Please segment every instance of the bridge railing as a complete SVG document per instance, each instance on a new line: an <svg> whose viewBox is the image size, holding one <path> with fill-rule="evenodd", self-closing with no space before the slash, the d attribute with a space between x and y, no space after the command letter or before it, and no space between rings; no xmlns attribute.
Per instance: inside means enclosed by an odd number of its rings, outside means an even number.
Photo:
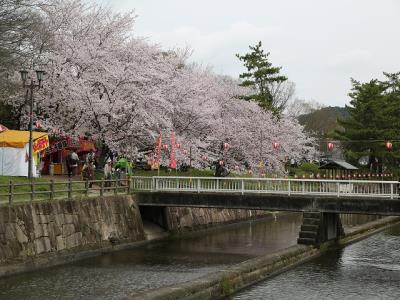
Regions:
<svg viewBox="0 0 400 300"><path fill-rule="evenodd" d="M326 195L339 197L344 196L378 197L394 199L398 197L399 190L397 181L375 181L353 180L329 180L307 179L260 178L241 178L193 177L163 177L132 177L133 190L152 191L196 192L200 193L207 192L226 192L246 194L251 193L276 194L297 195Z"/></svg>

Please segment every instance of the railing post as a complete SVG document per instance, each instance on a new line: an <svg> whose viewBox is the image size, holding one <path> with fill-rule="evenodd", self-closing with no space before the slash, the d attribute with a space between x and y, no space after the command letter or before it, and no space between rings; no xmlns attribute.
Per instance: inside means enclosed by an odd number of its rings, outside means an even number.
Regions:
<svg viewBox="0 0 400 300"><path fill-rule="evenodd" d="M340 184L341 183L337 182L337 197L340 197Z"/></svg>
<svg viewBox="0 0 400 300"><path fill-rule="evenodd" d="M200 179L198 177L197 182L197 192L200 193L201 183Z"/></svg>
<svg viewBox="0 0 400 300"><path fill-rule="evenodd" d="M72 182L71 178L69 178L68 183L68 200L71 200L72 198Z"/></svg>
<svg viewBox="0 0 400 300"><path fill-rule="evenodd" d="M34 198L34 186L33 179L31 179L30 184L31 190L30 197L30 201L32 202Z"/></svg>
<svg viewBox="0 0 400 300"><path fill-rule="evenodd" d="M241 194L244 195L245 186L244 185L244 181L242 178L241 183Z"/></svg>
<svg viewBox="0 0 400 300"><path fill-rule="evenodd" d="M305 183L306 182L302 181L302 192L304 195L305 191Z"/></svg>
<svg viewBox="0 0 400 300"><path fill-rule="evenodd" d="M288 194L290 197L291 193L291 182L289 178L288 183Z"/></svg>
<svg viewBox="0 0 400 300"><path fill-rule="evenodd" d="M117 195L118 191L118 189L120 182L118 178L117 178L115 182L114 193L114 195Z"/></svg>
<svg viewBox="0 0 400 300"><path fill-rule="evenodd" d="M11 207L13 200L13 192L14 188L13 183L12 181L9 181L9 204Z"/></svg>
<svg viewBox="0 0 400 300"><path fill-rule="evenodd" d="M159 187L159 178L155 178L155 191L158 191Z"/></svg>
<svg viewBox="0 0 400 300"><path fill-rule="evenodd" d="M219 191L219 186L220 186L218 177L216 180L216 191Z"/></svg>
<svg viewBox="0 0 400 300"><path fill-rule="evenodd" d="M54 181L52 178L50 181L50 200L52 201L54 198Z"/></svg>
<svg viewBox="0 0 400 300"><path fill-rule="evenodd" d="M155 191L156 187L156 178L153 177L152 179L151 186L151 191Z"/></svg>
<svg viewBox="0 0 400 300"><path fill-rule="evenodd" d="M104 194L104 179L102 179L100 189L100 196L102 197Z"/></svg>
<svg viewBox="0 0 400 300"><path fill-rule="evenodd" d="M393 199L393 192L394 190L393 183L390 184L390 188L391 194L390 195L390 199Z"/></svg>

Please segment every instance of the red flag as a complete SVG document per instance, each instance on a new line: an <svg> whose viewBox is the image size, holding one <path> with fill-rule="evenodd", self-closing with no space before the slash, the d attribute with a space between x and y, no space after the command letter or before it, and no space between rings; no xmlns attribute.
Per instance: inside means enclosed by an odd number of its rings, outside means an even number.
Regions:
<svg viewBox="0 0 400 300"><path fill-rule="evenodd" d="M177 165L175 157L175 150L174 148L176 143L175 139L175 135L173 131L171 134L170 149L170 159L169 168L174 169L176 169Z"/></svg>

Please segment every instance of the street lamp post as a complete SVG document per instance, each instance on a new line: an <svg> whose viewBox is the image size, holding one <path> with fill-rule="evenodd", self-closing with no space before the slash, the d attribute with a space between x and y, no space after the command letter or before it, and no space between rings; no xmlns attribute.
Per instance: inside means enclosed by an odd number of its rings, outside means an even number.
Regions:
<svg viewBox="0 0 400 300"><path fill-rule="evenodd" d="M32 170L33 166L33 133L32 135L33 127L33 112L34 100L33 91L36 86L39 90L41 87L41 83L43 79L44 71L38 70L36 70L36 76L38 81L37 85L34 80L31 78L31 80L30 84L26 84L26 82L28 78L28 71L24 70L19 71L21 75L21 79L23 83L23 88L27 88L26 99L28 94L28 89L30 92L30 100L29 123L29 151L28 174L28 178L31 179L33 178Z"/></svg>

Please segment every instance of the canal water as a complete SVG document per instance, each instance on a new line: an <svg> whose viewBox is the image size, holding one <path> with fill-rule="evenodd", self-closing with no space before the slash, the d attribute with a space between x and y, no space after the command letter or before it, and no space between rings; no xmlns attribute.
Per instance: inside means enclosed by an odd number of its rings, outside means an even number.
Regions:
<svg viewBox="0 0 400 300"><path fill-rule="evenodd" d="M10 277L0 279L0 299L99 299L120 299L132 294L163 286L186 281L197 278L208 273L215 272L242 261L268 253L272 253L295 244L301 223L301 214L290 214L268 219L242 223L211 230L197 232L182 238L170 238L133 249L121 251L84 260L75 263Z"/></svg>
<svg viewBox="0 0 400 300"><path fill-rule="evenodd" d="M218 271L245 260L277 251L295 244L301 223L301 214L290 214L264 220L248 222L206 231L202 231L178 238L169 238L136 248L103 255L66 265L0 279L0 299L120 299L136 293L163 286L191 280L212 272ZM238 293L231 299L396 299L400 299L400 226L339 250L331 251L318 258L278 276L271 278ZM364 217L344 217L345 223L354 224L371 220Z"/></svg>
<svg viewBox="0 0 400 300"><path fill-rule="evenodd" d="M378 234L339 250L331 251L316 259L289 271L250 287L231 298L236 300L243 299L350 299L400 299L400 225Z"/></svg>

